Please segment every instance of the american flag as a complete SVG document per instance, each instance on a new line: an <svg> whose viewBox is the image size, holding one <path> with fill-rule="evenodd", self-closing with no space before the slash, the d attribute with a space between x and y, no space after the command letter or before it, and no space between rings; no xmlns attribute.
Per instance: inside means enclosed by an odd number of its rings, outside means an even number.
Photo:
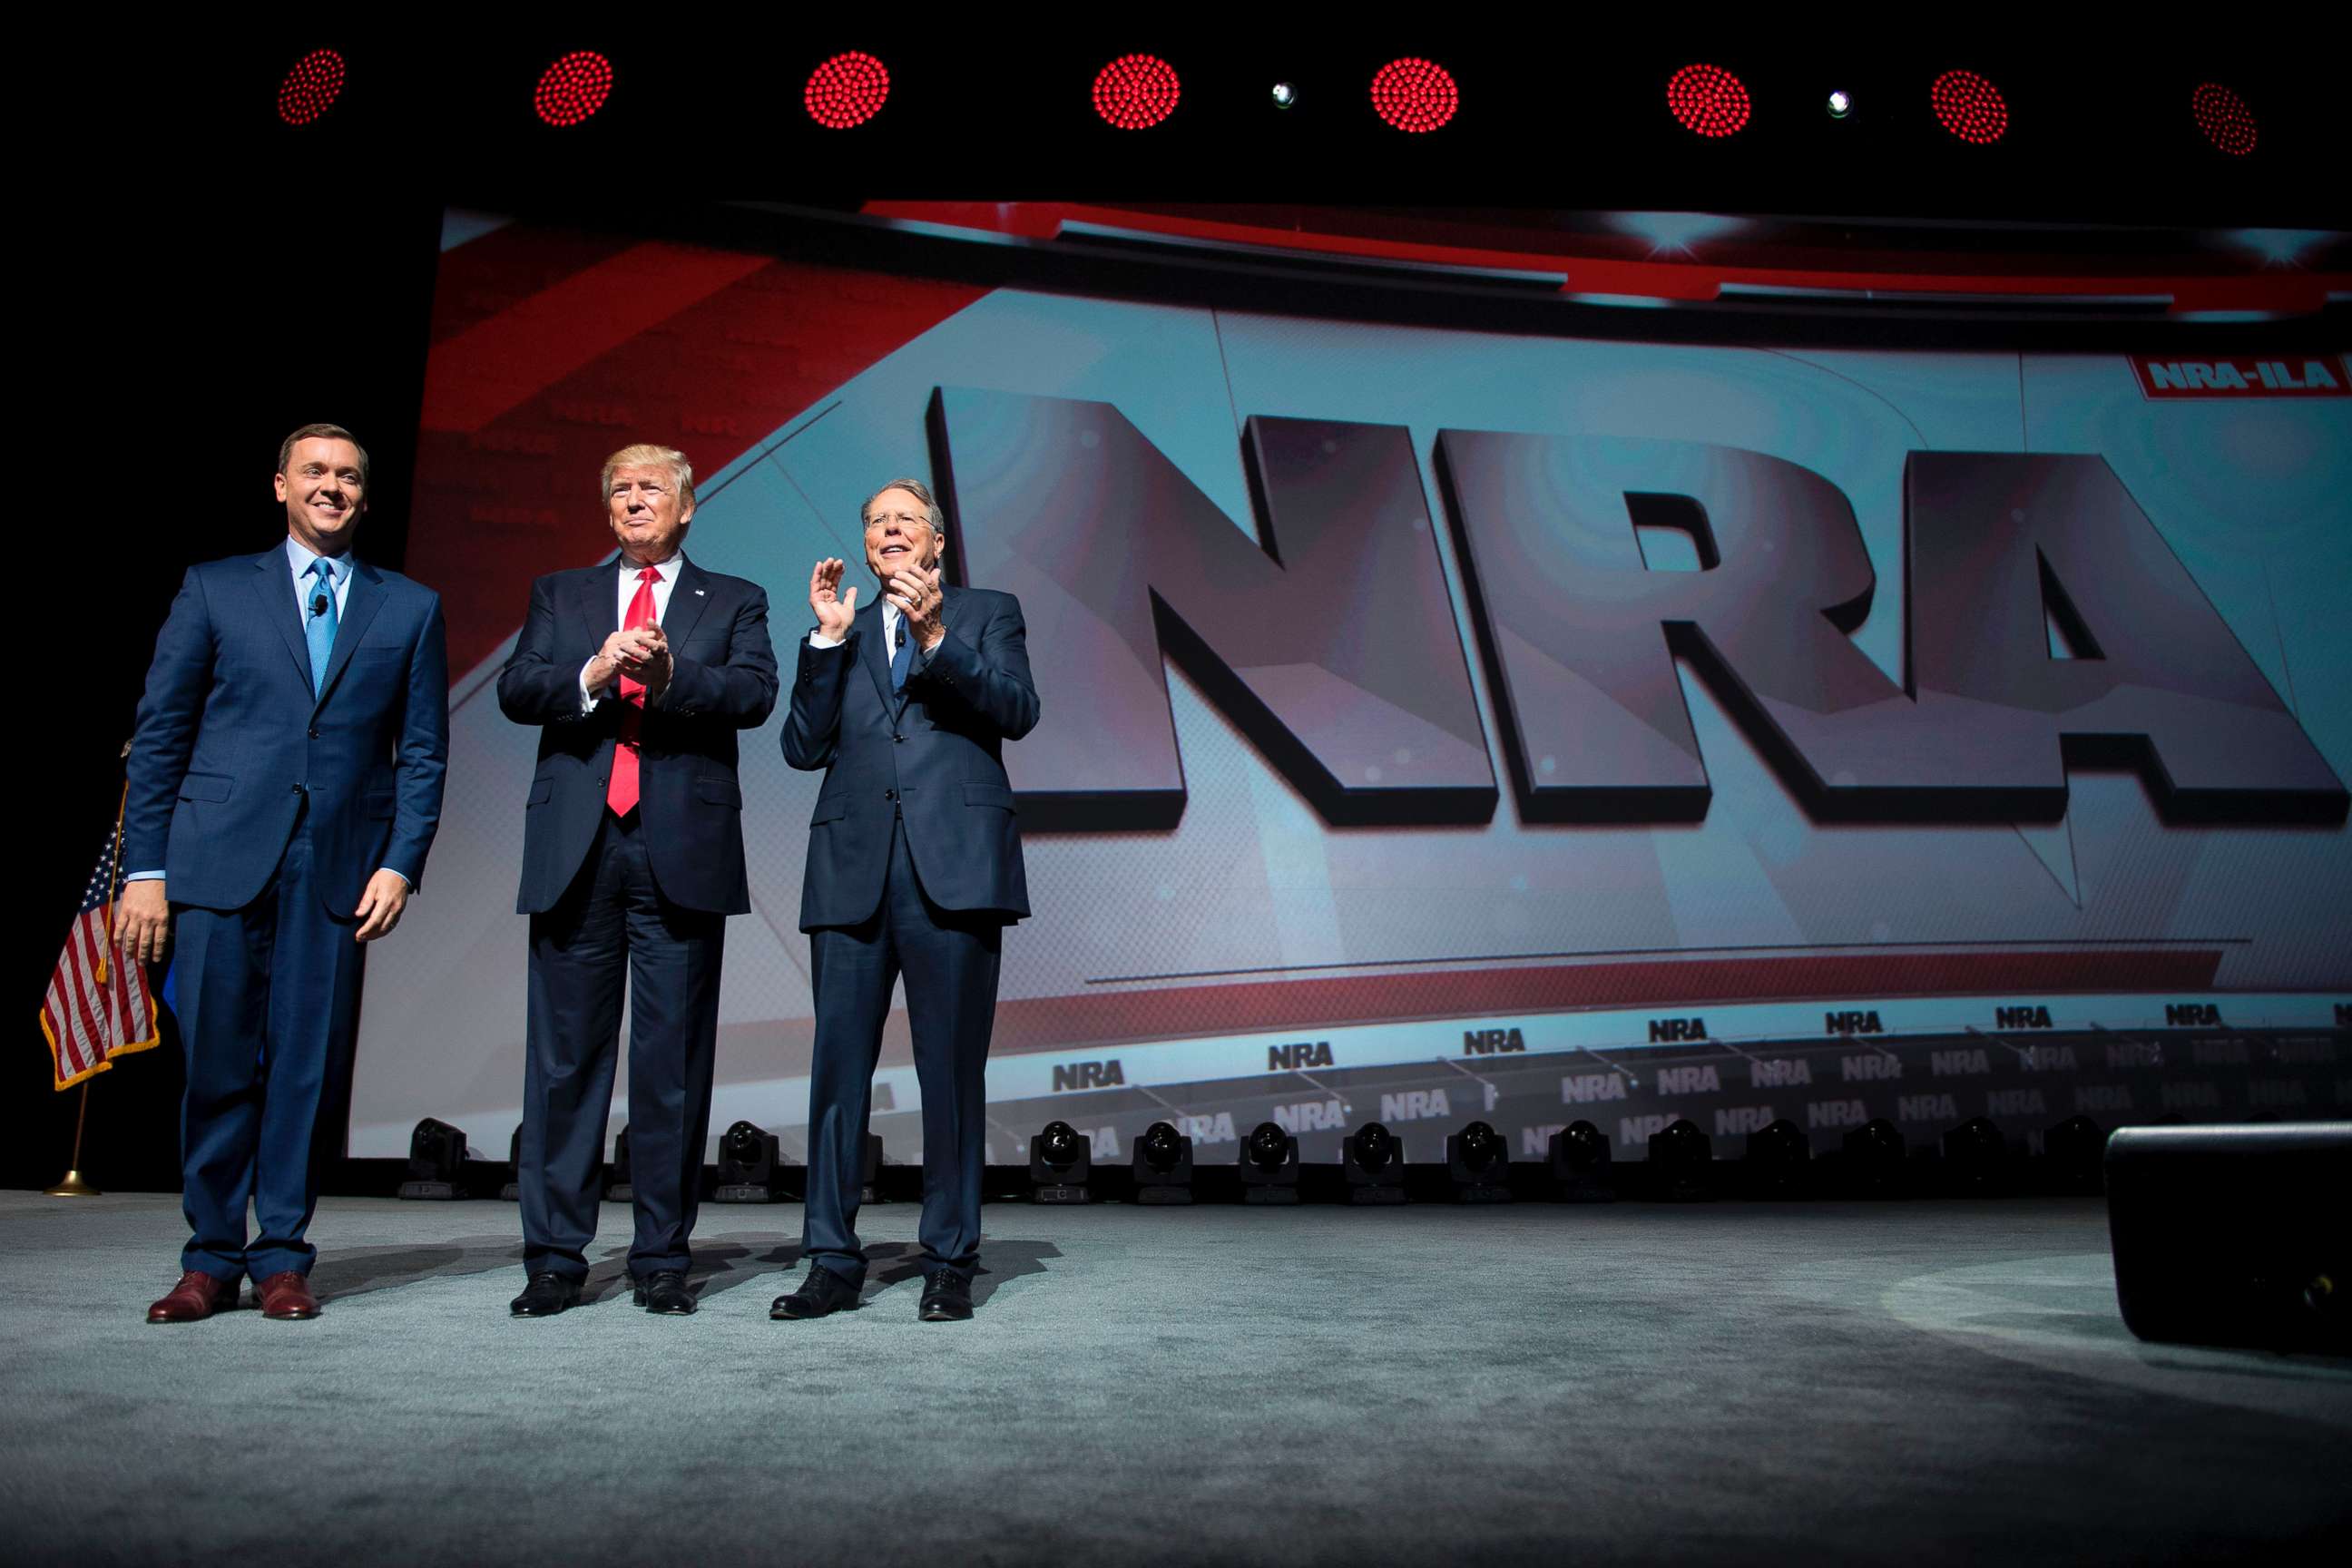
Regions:
<svg viewBox="0 0 2352 1568"><path fill-rule="evenodd" d="M142 964L125 960L110 937L111 905L119 882L120 824L108 838L52 976L40 1010L40 1023L52 1048L56 1089L62 1090L108 1068L113 1056L152 1047L159 1042L155 1011Z"/></svg>

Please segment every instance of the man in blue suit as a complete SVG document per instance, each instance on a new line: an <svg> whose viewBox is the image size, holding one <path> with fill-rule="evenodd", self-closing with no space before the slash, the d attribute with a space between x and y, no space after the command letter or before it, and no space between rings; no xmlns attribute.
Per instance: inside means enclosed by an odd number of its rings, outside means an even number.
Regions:
<svg viewBox="0 0 2352 1568"><path fill-rule="evenodd" d="M637 1304L658 1315L690 1315L696 1301L686 1283L712 1092L725 920L750 910L738 773L738 732L765 722L778 689L764 592L752 582L702 570L681 549L695 510L692 468L678 450L638 444L606 459L601 489L618 554L597 566L547 574L533 583L526 622L497 686L501 710L513 721L541 726L537 764L527 796L519 910L530 916L526 1071L519 1175L528 1284L509 1306L515 1317L551 1317L577 1303L602 1196L599 1186L625 980L632 1013L627 1100L635 1234L628 1259Z"/></svg>
<svg viewBox="0 0 2352 1568"><path fill-rule="evenodd" d="M158 638L128 759L120 936L131 955L152 963L176 942L177 1010L188 1066L183 1122L184 1208L192 1230L178 1286L149 1309L150 1322L195 1321L235 1303L239 1278L249 1276L267 1318L312 1319L320 1310L306 1280L316 1253L304 1237L318 1195L321 1109L340 1104L351 1068L363 945L393 931L420 878L440 815L447 752L447 678L443 615L436 593L351 552L365 501L368 457L341 426L308 425L282 443L275 490L287 513L287 540L266 552L191 567ZM248 1202L258 1234L247 1238Z"/></svg>
<svg viewBox="0 0 2352 1568"><path fill-rule="evenodd" d="M814 1318L857 1302L866 1260L855 1232L871 1086L894 984L903 976L922 1108L925 1196L919 1228L925 1280L918 1314L925 1321L969 1319L981 1233L985 1065L996 1003L1002 928L1030 913L1016 815L1001 747L1032 731L1039 715L1019 603L1010 593L941 585L942 516L928 488L904 479L882 489L862 509L866 561L882 587L881 602L858 610L856 587L841 592L842 559L817 563L809 595L817 625L803 644L782 747L790 766L826 773L812 818L800 926L810 933L814 1006L803 1283L771 1307L776 1319Z"/></svg>

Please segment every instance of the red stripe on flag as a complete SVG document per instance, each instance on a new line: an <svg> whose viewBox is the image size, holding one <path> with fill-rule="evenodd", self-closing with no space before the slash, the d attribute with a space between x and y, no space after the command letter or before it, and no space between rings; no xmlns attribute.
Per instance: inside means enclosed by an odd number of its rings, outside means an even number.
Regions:
<svg viewBox="0 0 2352 1568"><path fill-rule="evenodd" d="M74 972L79 989L79 1001L90 1044L89 1055L92 1065L104 1060L111 1047L105 1026L106 1017L103 993L95 981L96 963L100 949L93 932L95 912L78 919L73 934L76 945Z"/></svg>

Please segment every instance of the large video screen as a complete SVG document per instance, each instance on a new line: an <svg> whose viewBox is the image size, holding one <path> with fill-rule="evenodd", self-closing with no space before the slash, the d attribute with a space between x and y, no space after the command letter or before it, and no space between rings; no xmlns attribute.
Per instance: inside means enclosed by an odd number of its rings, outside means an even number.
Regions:
<svg viewBox="0 0 2352 1568"><path fill-rule="evenodd" d="M698 469L691 558L765 584L788 682L814 560L860 557L859 504L895 476L926 477L949 502L954 576L1020 595L1044 719L1008 752L1035 916L1008 931L989 1082L991 1161L1012 1162L1049 1116L1073 1121L1112 1159L1152 1120L1177 1120L1210 1163L1269 1118L1328 1160L1347 1125L1381 1114L1419 1159L1474 1115L1503 1128L1517 1154L1582 1114L1630 1144L1675 1113L1727 1132L1778 1112L1830 1130L1897 1089L1920 1121L1973 1113L2044 1032L2337 1028L2352 1003L2352 397L2340 353L2188 363L2172 353L1739 347L1499 332L963 282L451 214L437 293L407 570L446 596L454 675L447 808L414 917L370 954L349 1149L398 1156L420 1117L455 1121L494 1155L520 1115L527 920L513 911L537 733L500 716L494 690L536 574L610 554L596 482L606 452L641 439L682 447ZM730 922L713 1128L748 1118L801 1151L813 1010L798 908L815 776L783 765L779 717L744 740L742 783L753 913ZM891 1017L874 1101L888 1159L919 1158L919 1102L902 1011ZM2017 1107L2147 1120L2162 1103L2076 1093ZM1901 1041L1933 1039L1954 1077L1902 1083ZM2126 1058L2076 1059L2088 1088ZM1858 1058L1780 1047L1852 1039Z"/></svg>

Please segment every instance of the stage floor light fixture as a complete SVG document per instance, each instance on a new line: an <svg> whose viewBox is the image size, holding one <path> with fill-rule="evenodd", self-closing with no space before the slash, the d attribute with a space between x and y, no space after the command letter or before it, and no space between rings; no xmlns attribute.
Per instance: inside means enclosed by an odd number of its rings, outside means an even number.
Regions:
<svg viewBox="0 0 2352 1568"><path fill-rule="evenodd" d="M1049 1205L1081 1205L1090 1202L1091 1142L1066 1121L1056 1119L1032 1138L1030 1168L1033 1202Z"/></svg>
<svg viewBox="0 0 2352 1568"><path fill-rule="evenodd" d="M502 1185L499 1195L502 1201L519 1201L520 1194L520 1187L522 1134L522 1125L519 1122L511 1133L506 1173L507 1179Z"/></svg>
<svg viewBox="0 0 2352 1568"><path fill-rule="evenodd" d="M1559 1200L1570 1203L1613 1203L1617 1195L1611 1173L1612 1151L1607 1138L1592 1121L1581 1119L1553 1133L1549 1142L1549 1163Z"/></svg>
<svg viewBox="0 0 2352 1568"><path fill-rule="evenodd" d="M634 1201L631 1156L628 1128L625 1125L615 1135L613 1158L610 1164L604 1201L625 1203Z"/></svg>
<svg viewBox="0 0 2352 1568"><path fill-rule="evenodd" d="M1492 1204L1511 1202L1508 1152L1506 1141L1490 1123L1475 1120L1459 1133L1445 1137L1446 1160L1454 1201L1465 1204Z"/></svg>
<svg viewBox="0 0 2352 1568"><path fill-rule="evenodd" d="M2044 1132L2042 1140L2043 1166L2050 1184L2063 1192L2097 1194L2102 1189L2106 1133L2092 1117L2077 1114L2053 1126Z"/></svg>
<svg viewBox="0 0 2352 1568"><path fill-rule="evenodd" d="M1839 1177L1848 1194L1869 1197L1892 1196L1903 1188L1909 1153L1903 1137L1894 1122L1882 1116L1849 1131L1842 1138Z"/></svg>
<svg viewBox="0 0 2352 1568"><path fill-rule="evenodd" d="M1131 1157L1136 1202L1146 1205L1188 1205L1193 1202L1192 1183L1193 1157L1192 1139L1179 1133L1171 1122L1155 1121L1137 1142Z"/></svg>
<svg viewBox="0 0 2352 1568"><path fill-rule="evenodd" d="M1239 1165L1244 1204L1261 1205L1294 1205L1299 1202L1298 1185L1300 1168L1297 1138L1274 1121L1264 1121L1254 1128L1243 1145Z"/></svg>
<svg viewBox="0 0 2352 1568"><path fill-rule="evenodd" d="M466 1134L458 1128L429 1117L418 1122L413 1131L407 1165L407 1178L398 1188L398 1196L404 1199L452 1200L468 1196L462 1184L462 1168L467 1150Z"/></svg>
<svg viewBox="0 0 2352 1568"><path fill-rule="evenodd" d="M714 1203L767 1204L781 1201L782 1160L779 1137L746 1121L739 1121L729 1127L719 1141L716 1184L712 1195Z"/></svg>
<svg viewBox="0 0 2352 1568"><path fill-rule="evenodd" d="M1807 1134L1791 1119L1780 1118L1748 1135L1743 1163L1751 1195L1782 1197L1798 1195L1804 1190L1810 1172L1811 1146Z"/></svg>
<svg viewBox="0 0 2352 1568"><path fill-rule="evenodd" d="M1348 1135L1343 1143L1343 1170L1352 1205L1400 1205L1407 1201L1403 1186L1403 1148L1395 1135L1380 1121L1369 1121Z"/></svg>
<svg viewBox="0 0 2352 1568"><path fill-rule="evenodd" d="M283 79L277 97L277 110L281 122L297 127L311 124L326 113L337 100L347 76L343 57L334 49L322 47L311 50L293 66Z"/></svg>
<svg viewBox="0 0 2352 1568"><path fill-rule="evenodd" d="M1653 1196L1678 1202L1699 1201L1712 1197L1712 1139L1687 1118L1678 1118L1648 1138L1646 1148L1654 1181Z"/></svg>
<svg viewBox="0 0 2352 1568"><path fill-rule="evenodd" d="M1940 1141L1943 1173L1947 1186L1956 1192L1980 1194L1994 1191L2004 1184L2008 1172L2009 1143L1990 1118L1979 1115L1946 1131Z"/></svg>
<svg viewBox="0 0 2352 1568"><path fill-rule="evenodd" d="M860 126L878 114L888 100L890 86L888 70L876 56L854 49L835 55L820 63L810 75L803 90L804 109L814 121L826 129L845 130Z"/></svg>

